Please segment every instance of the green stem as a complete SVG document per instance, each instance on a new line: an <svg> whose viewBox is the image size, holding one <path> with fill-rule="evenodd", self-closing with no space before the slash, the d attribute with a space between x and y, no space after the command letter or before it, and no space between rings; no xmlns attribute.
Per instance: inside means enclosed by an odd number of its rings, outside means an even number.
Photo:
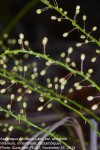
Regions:
<svg viewBox="0 0 100 150"><path fill-rule="evenodd" d="M45 0L40 0L41 2L48 6L52 9L53 9L63 16L64 17L71 22L74 27L76 27L76 29L78 29L80 31L90 39L99 46L100 46L100 42L94 38L94 37L89 34L90 33L85 32L85 30L80 27L76 22L66 15L58 8L52 5L48 2Z"/></svg>
<svg viewBox="0 0 100 150"><path fill-rule="evenodd" d="M68 103L74 104L76 106L80 109L82 109L86 112L93 116L97 121L100 121L100 117L97 116L92 112L88 109L79 104L73 100L69 98L59 94L55 93L53 90L49 89L37 84L38 83L33 82L33 79L31 83L31 80L29 81L24 78L23 79L23 82L19 82L22 80L22 78L19 78L20 77L17 75L15 73L13 78L13 74L12 74L9 72L5 70L5 71L1 69L0 70L1 70L0 75L5 78L8 78L10 80L15 80L16 82L26 86L27 88L27 84L26 84L27 82L29 86L29 84L32 85L31 84L36 87L41 89L42 92L46 92L52 94L53 97L58 97L58 98L63 100L67 99ZM35 89L32 89L32 86L31 89L33 90ZM16 76L17 80L15 78ZM30 90L30 85L29 88ZM20 79L18 80L18 78Z"/></svg>
<svg viewBox="0 0 100 150"><path fill-rule="evenodd" d="M30 126L31 126L43 132L43 133L47 133L49 136L53 137L58 141L60 142L68 148L72 150L74 150L74 149L70 147L72 146L70 146L64 142L65 141L59 140L61 139L56 136L54 136L56 135L52 133L44 129L43 129L40 127L36 125L31 122L30 122L26 119L16 115L9 111L8 111L5 109L1 107L0 106L0 111L2 111L8 114L14 118L19 121L22 121Z"/></svg>
<svg viewBox="0 0 100 150"><path fill-rule="evenodd" d="M66 104L57 97L52 96L47 94L48 93L42 92L44 91L39 89L41 88L37 89L39 88L34 88L27 84L23 81L19 80L21 81L15 79L14 77L14 79L10 76L11 77L4 75L3 76L5 77L11 79L9 80L14 80L18 83L23 84L21 85L26 85L27 87L28 88L34 91L40 93L38 94L42 94L49 99L52 99L58 102L69 109L74 111L76 113L84 120L94 129L99 136L100 136L99 130L98 132L93 125L89 120L90 119L88 119L80 112L71 106L67 104ZM0 75L2 75L1 73Z"/></svg>
<svg viewBox="0 0 100 150"><path fill-rule="evenodd" d="M86 80L91 84L94 86L92 87L94 87L99 91L100 91L100 87L93 81L85 75L80 71L75 70L70 67L66 64L63 63L59 61L53 60L55 59L50 58L46 55L38 53L32 51L22 50L13 50L9 51L10 50L6 51L0 55L1 59L4 55L15 54L22 53L26 53L30 55L34 55L34 56L42 58L46 60L49 60L53 63L61 66L69 71L73 74L77 74L82 77Z"/></svg>

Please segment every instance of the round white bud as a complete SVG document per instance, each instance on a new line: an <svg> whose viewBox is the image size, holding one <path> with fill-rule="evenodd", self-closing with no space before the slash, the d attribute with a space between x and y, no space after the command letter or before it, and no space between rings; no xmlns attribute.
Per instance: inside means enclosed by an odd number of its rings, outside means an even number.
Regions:
<svg viewBox="0 0 100 150"><path fill-rule="evenodd" d="M67 15L67 11L64 11L64 15Z"/></svg>
<svg viewBox="0 0 100 150"><path fill-rule="evenodd" d="M60 78L59 81L61 83L62 83L66 80L64 78Z"/></svg>
<svg viewBox="0 0 100 150"><path fill-rule="evenodd" d="M65 57L65 53L63 51L60 56L63 58Z"/></svg>
<svg viewBox="0 0 100 150"><path fill-rule="evenodd" d="M36 110L41 111L43 110L43 106L41 106Z"/></svg>
<svg viewBox="0 0 100 150"><path fill-rule="evenodd" d="M12 131L13 130L13 126L10 126L8 129L8 131Z"/></svg>
<svg viewBox="0 0 100 150"><path fill-rule="evenodd" d="M73 48L71 47L69 47L68 50L68 54L71 54L73 52Z"/></svg>
<svg viewBox="0 0 100 150"><path fill-rule="evenodd" d="M24 66L24 70L25 72L29 69L28 68L27 66Z"/></svg>
<svg viewBox="0 0 100 150"><path fill-rule="evenodd" d="M15 96L14 94L11 94L10 98L12 99L10 100L13 100Z"/></svg>
<svg viewBox="0 0 100 150"><path fill-rule="evenodd" d="M100 54L100 50L98 49L96 49L96 53L99 54Z"/></svg>
<svg viewBox="0 0 100 150"><path fill-rule="evenodd" d="M77 90L81 90L82 88L82 86L80 85L76 87Z"/></svg>
<svg viewBox="0 0 100 150"><path fill-rule="evenodd" d="M6 89L2 89L1 88L0 93L5 93Z"/></svg>
<svg viewBox="0 0 100 150"><path fill-rule="evenodd" d="M7 109L11 109L11 105L9 103L7 106Z"/></svg>
<svg viewBox="0 0 100 150"><path fill-rule="evenodd" d="M81 54L81 60L84 60L85 58L85 54Z"/></svg>
<svg viewBox="0 0 100 150"><path fill-rule="evenodd" d="M96 31L97 29L97 27L95 25L92 29L92 31Z"/></svg>
<svg viewBox="0 0 100 150"><path fill-rule="evenodd" d="M88 73L93 73L93 69L88 69Z"/></svg>
<svg viewBox="0 0 100 150"><path fill-rule="evenodd" d="M76 67L76 66L75 62L72 62L71 65L72 67Z"/></svg>
<svg viewBox="0 0 100 150"><path fill-rule="evenodd" d="M40 73L41 77L42 76L46 74L46 70L42 70Z"/></svg>
<svg viewBox="0 0 100 150"><path fill-rule="evenodd" d="M27 103L25 102L23 102L23 107L26 108L27 107Z"/></svg>
<svg viewBox="0 0 100 150"><path fill-rule="evenodd" d="M66 33L63 33L63 37L67 37L68 36L68 32L64 32Z"/></svg>
<svg viewBox="0 0 100 150"><path fill-rule="evenodd" d="M85 39L85 35L81 35L80 37L81 39Z"/></svg>
<svg viewBox="0 0 100 150"><path fill-rule="evenodd" d="M95 98L92 96L88 96L87 99L89 101L91 101Z"/></svg>
<svg viewBox="0 0 100 150"><path fill-rule="evenodd" d="M98 107L98 105L96 104L91 107L92 110L96 110Z"/></svg>
<svg viewBox="0 0 100 150"><path fill-rule="evenodd" d="M55 84L55 89L56 91L59 87L59 85L57 84Z"/></svg>
<svg viewBox="0 0 100 150"><path fill-rule="evenodd" d="M80 6L78 4L76 7L76 10L79 10L80 8Z"/></svg>
<svg viewBox="0 0 100 150"><path fill-rule="evenodd" d="M89 40L87 38L85 41L85 44L88 44L89 42Z"/></svg>
<svg viewBox="0 0 100 150"><path fill-rule="evenodd" d="M37 14L41 14L42 13L41 9L37 9L36 12Z"/></svg>
<svg viewBox="0 0 100 150"><path fill-rule="evenodd" d="M73 86L78 87L80 85L79 82L77 82L73 84L75 85Z"/></svg>
<svg viewBox="0 0 100 150"><path fill-rule="evenodd" d="M24 41L24 45L27 46L29 46L29 41Z"/></svg>
<svg viewBox="0 0 100 150"><path fill-rule="evenodd" d="M71 88L67 91L70 93L74 92L73 91L73 89Z"/></svg>
<svg viewBox="0 0 100 150"><path fill-rule="evenodd" d="M93 57L91 60L91 62L95 62L96 61L96 57Z"/></svg>
<svg viewBox="0 0 100 150"><path fill-rule="evenodd" d="M48 110L49 109L52 107L52 103L49 103L47 106Z"/></svg>
<svg viewBox="0 0 100 150"><path fill-rule="evenodd" d="M82 45L82 43L78 43L77 42L76 47L81 47Z"/></svg>
<svg viewBox="0 0 100 150"><path fill-rule="evenodd" d="M87 17L85 16L87 15L83 15L83 20L85 21Z"/></svg>
<svg viewBox="0 0 100 150"><path fill-rule="evenodd" d="M60 22L61 22L61 18L58 18L57 21Z"/></svg>
<svg viewBox="0 0 100 150"><path fill-rule="evenodd" d="M17 99L17 101L21 101L22 100L22 96L19 96Z"/></svg>
<svg viewBox="0 0 100 150"><path fill-rule="evenodd" d="M45 36L42 41L42 44L45 45L47 44L48 40L47 36L46 38Z"/></svg>
<svg viewBox="0 0 100 150"><path fill-rule="evenodd" d="M24 39L24 34L22 33L19 34L20 39Z"/></svg>
<svg viewBox="0 0 100 150"><path fill-rule="evenodd" d="M51 16L52 21L53 20L56 20L58 18L55 16Z"/></svg>
<svg viewBox="0 0 100 150"><path fill-rule="evenodd" d="M66 63L68 63L70 62L70 58L68 58L70 57L66 58L65 62L66 60Z"/></svg>
<svg viewBox="0 0 100 150"><path fill-rule="evenodd" d="M50 83L46 86L48 86L48 88L52 88L52 84Z"/></svg>

